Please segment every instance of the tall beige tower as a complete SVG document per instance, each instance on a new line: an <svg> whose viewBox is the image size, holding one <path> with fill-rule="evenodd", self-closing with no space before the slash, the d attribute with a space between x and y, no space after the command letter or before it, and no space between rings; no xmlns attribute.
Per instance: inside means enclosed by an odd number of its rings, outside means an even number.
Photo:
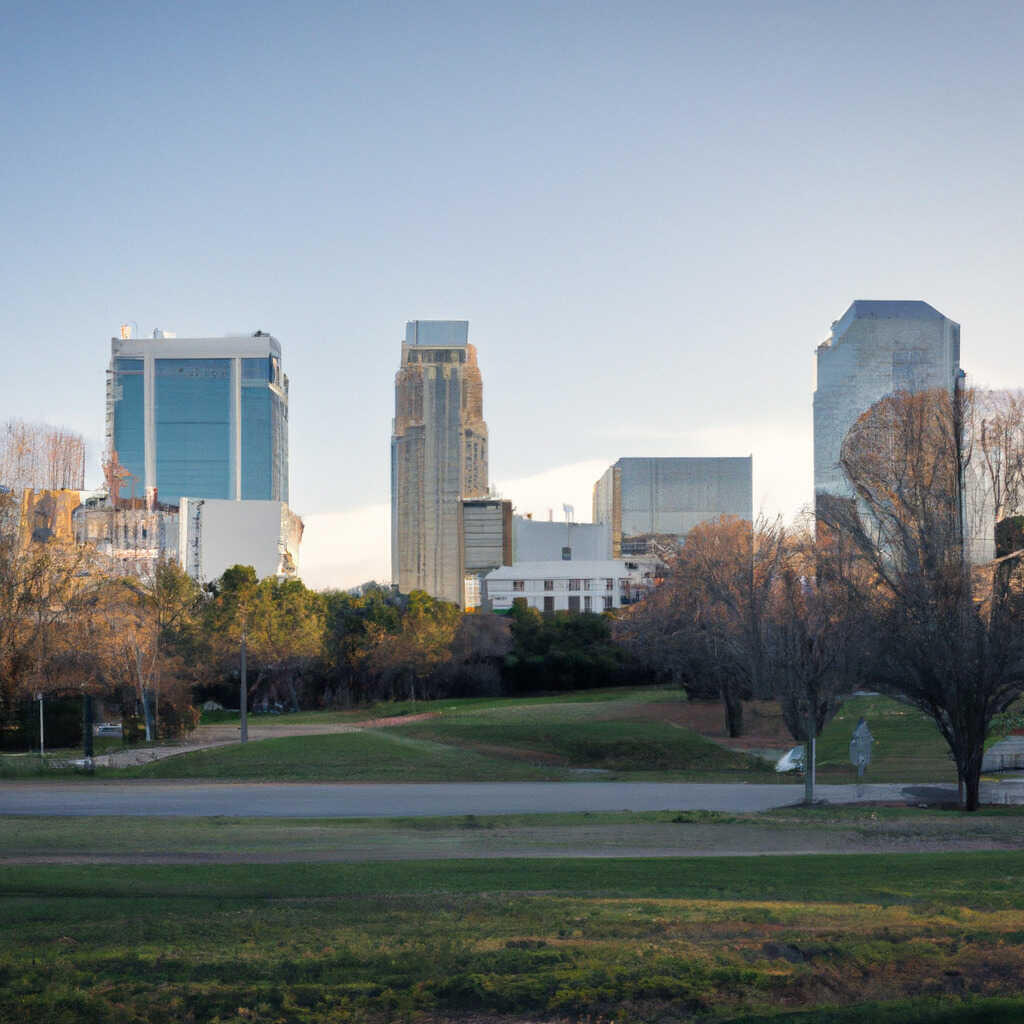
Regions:
<svg viewBox="0 0 1024 1024"><path fill-rule="evenodd" d="M474 347L468 343L468 321L412 321L408 323L395 384L395 411L391 447L392 531L392 580L404 594L418 588L437 598L462 604L464 600L464 552L462 499L486 497L488 487L487 427L482 415L482 381Z"/></svg>

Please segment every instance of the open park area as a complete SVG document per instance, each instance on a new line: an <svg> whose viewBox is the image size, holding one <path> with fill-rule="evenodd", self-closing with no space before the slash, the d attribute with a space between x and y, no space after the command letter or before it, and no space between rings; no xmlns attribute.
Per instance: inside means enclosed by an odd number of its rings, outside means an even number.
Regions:
<svg viewBox="0 0 1024 1024"><path fill-rule="evenodd" d="M92 773L7 756L0 788L0 1020L26 1022L269 1024L414 1021L517 1024L536 1021L1007 1022L1024 1018L1024 808L1013 803L1024 786L987 777L982 811L955 811L955 773L930 721L888 697L860 696L847 701L819 739L819 795L829 802L803 807L801 779L775 773L770 760L791 745L769 701L747 707L748 735L731 744L713 709L664 690L621 690L551 698L470 700L252 718L251 742L237 743L237 715L214 712L182 747L110 749ZM863 715L877 740L866 782L859 790L848 755L849 733Z"/></svg>

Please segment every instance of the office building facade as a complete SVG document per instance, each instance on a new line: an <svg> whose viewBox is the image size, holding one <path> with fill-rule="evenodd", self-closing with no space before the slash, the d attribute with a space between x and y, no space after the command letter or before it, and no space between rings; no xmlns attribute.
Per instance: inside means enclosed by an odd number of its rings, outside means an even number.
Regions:
<svg viewBox="0 0 1024 1024"><path fill-rule="evenodd" d="M288 380L281 370L281 346L275 338L261 331L251 336L182 339L156 332L152 338L113 338L107 388L107 442L121 494L177 506L183 496L227 500L288 501Z"/></svg>
<svg viewBox="0 0 1024 1024"><path fill-rule="evenodd" d="M753 515L752 456L716 458L621 458L595 484L593 494L593 520L610 527L610 558L664 554L663 548L678 544L697 524L728 515L751 521Z"/></svg>
<svg viewBox="0 0 1024 1024"><path fill-rule="evenodd" d="M813 403L814 431L814 493L850 497L854 494L840 467L842 440L858 418L879 400L898 391L918 392L929 389L943 389L952 394L960 374L960 326L923 301L890 301L856 300L832 327L830 338L817 347L817 383Z"/></svg>
<svg viewBox="0 0 1024 1024"><path fill-rule="evenodd" d="M474 347L468 341L468 321L412 321L407 323L395 385L395 411L391 444L392 580L404 594L418 588L437 598L465 604L465 541L463 523L463 499L485 498L488 490L488 435L482 412L482 381Z"/></svg>

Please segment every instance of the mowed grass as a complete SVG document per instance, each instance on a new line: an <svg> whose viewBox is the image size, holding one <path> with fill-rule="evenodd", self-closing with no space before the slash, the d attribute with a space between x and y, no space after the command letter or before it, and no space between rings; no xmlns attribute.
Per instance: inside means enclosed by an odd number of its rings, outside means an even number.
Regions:
<svg viewBox="0 0 1024 1024"><path fill-rule="evenodd" d="M624 707L620 717L597 720L582 714L577 706L562 707L552 706L542 710L511 708L503 711L468 713L401 726L402 733L469 750L501 751L507 756L546 758L571 767L597 769L620 773L651 771L708 772L765 772L765 762L721 747L689 729L666 722L651 720L630 720L628 706Z"/></svg>
<svg viewBox="0 0 1024 1024"><path fill-rule="evenodd" d="M506 761L406 736L392 730L278 738L194 751L132 768L97 770L97 776L174 779L193 778L278 781L425 782L546 780L564 778L564 773L520 762Z"/></svg>
<svg viewBox="0 0 1024 1024"><path fill-rule="evenodd" d="M813 1020L1017 1020L1024 1011L1018 980L1024 967L1024 853L970 855L639 860L521 860L368 864L172 867L10 867L0 877L0 1020L35 1022L179 1022L234 1024L466 1019L651 1020L748 1020L786 1006L788 1013L814 1012ZM822 1017L828 1006L847 1015Z"/></svg>
<svg viewBox="0 0 1024 1024"><path fill-rule="evenodd" d="M849 742L860 718L864 717L874 738L870 764L866 770L865 782L956 782L956 772L946 744L933 721L914 707L885 696L862 696L847 699L819 738L817 744L817 769L819 782L846 782L856 780L856 770L849 759Z"/></svg>
<svg viewBox="0 0 1024 1024"><path fill-rule="evenodd" d="M652 700L679 700L679 691L629 690L586 695L585 699L545 698L422 703L404 708L437 711L431 720L398 724L386 730L274 739L183 754L141 767L102 773L147 778L201 778L346 781L504 781L579 779L581 770L609 778L652 777L731 778L739 774L774 781L774 775L764 761L725 749L686 728L642 716L640 709Z"/></svg>

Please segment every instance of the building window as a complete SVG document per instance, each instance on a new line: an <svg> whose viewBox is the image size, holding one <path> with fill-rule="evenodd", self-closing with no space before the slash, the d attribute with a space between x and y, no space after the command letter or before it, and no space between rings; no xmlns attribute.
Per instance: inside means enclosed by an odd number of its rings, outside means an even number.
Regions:
<svg viewBox="0 0 1024 1024"><path fill-rule="evenodd" d="M571 547L562 547L562 559L567 561L572 559L572 551Z"/></svg>
<svg viewBox="0 0 1024 1024"><path fill-rule="evenodd" d="M543 608L545 612L554 612L554 596L545 596L543 600Z"/></svg>
<svg viewBox="0 0 1024 1024"><path fill-rule="evenodd" d="M584 579L582 582L582 590L586 591L590 590L592 581L591 579Z"/></svg>
<svg viewBox="0 0 1024 1024"><path fill-rule="evenodd" d="M612 610L613 606L613 597L610 595L606 595L603 597L604 609L605 611Z"/></svg>
<svg viewBox="0 0 1024 1024"><path fill-rule="evenodd" d="M605 590L610 591L614 589L614 579L610 578L605 578Z"/></svg>
<svg viewBox="0 0 1024 1024"><path fill-rule="evenodd" d="M584 597L584 612L588 613L592 612L592 597L588 595Z"/></svg>
<svg viewBox="0 0 1024 1024"><path fill-rule="evenodd" d="M543 589L546 591L554 591L554 581L549 579L543 581Z"/></svg>
<svg viewBox="0 0 1024 1024"><path fill-rule="evenodd" d="M570 579L568 582L568 589L571 591L579 591L581 588L581 580L577 579Z"/></svg>
<svg viewBox="0 0 1024 1024"><path fill-rule="evenodd" d="M512 589L515 591L520 592L524 591L524 580L514 580Z"/></svg>
<svg viewBox="0 0 1024 1024"><path fill-rule="evenodd" d="M570 613L580 613L580 597L577 595L568 597L568 609Z"/></svg>

